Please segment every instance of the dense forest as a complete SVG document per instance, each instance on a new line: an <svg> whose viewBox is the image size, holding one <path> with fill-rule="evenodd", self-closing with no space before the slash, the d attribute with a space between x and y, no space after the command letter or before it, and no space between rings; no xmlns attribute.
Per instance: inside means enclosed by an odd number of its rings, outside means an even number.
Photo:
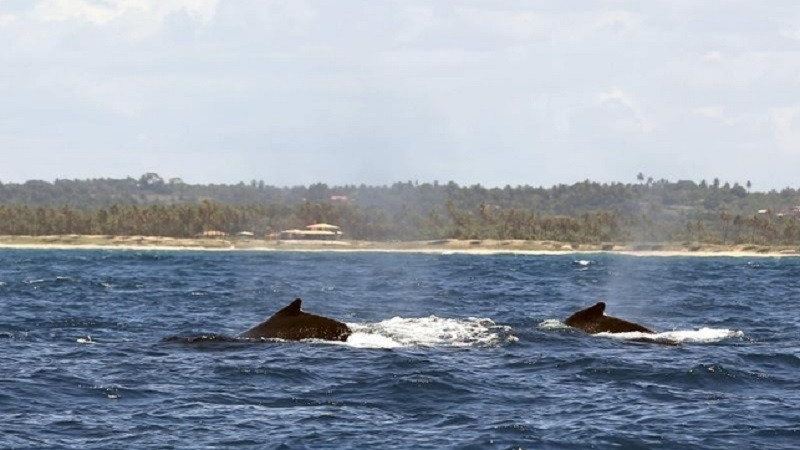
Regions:
<svg viewBox="0 0 800 450"><path fill-rule="evenodd" d="M152 172L138 178L81 180L31 181L22 184L0 183L0 234L24 235L91 234L190 237L211 229L228 232L251 231L262 237L276 231L321 222L339 224L349 239L382 240L415 240L448 238L553 240L580 243L619 242L699 242L729 244L741 243L794 245L800 243L800 191L791 188L767 192L750 192L750 183L708 182L654 180L639 173L634 183L599 183L587 181L550 187L512 186L489 188L478 185L400 182L387 186L313 184L309 186L276 187L257 181L232 185L191 185L178 178L166 179Z"/></svg>

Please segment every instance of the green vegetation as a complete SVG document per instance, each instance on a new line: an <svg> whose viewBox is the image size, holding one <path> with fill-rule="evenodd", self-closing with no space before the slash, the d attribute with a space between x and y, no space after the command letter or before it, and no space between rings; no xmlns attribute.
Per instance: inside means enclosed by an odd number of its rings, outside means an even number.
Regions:
<svg viewBox="0 0 800 450"><path fill-rule="evenodd" d="M252 231L259 235L318 222L339 224L350 239L376 240L475 239L513 239L550 240L575 243L627 242L691 242L723 244L800 245L800 191L788 188L781 191L753 192L737 183L652 180L639 173L637 184L585 182L548 188L525 186L494 188L448 184L404 182L386 186L328 186L324 184L279 188L257 181L232 185L189 185L176 178L165 180L153 172L136 179L57 180L53 183L32 180L22 184L0 184L0 234L19 235L87 234L191 237L207 230Z"/></svg>

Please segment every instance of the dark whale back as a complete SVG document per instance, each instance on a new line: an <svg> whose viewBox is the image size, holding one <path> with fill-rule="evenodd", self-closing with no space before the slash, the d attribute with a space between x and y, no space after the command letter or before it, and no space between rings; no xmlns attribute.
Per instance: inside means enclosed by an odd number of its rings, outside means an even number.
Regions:
<svg viewBox="0 0 800 450"><path fill-rule="evenodd" d="M564 321L566 325L577 328L592 334L604 332L616 333L629 332L636 332L653 333L653 331L641 325L621 319L604 315L605 308L606 306L604 302L599 302L588 308L579 311L573 314Z"/></svg>
<svg viewBox="0 0 800 450"><path fill-rule="evenodd" d="M246 338L277 338L287 340L317 339L345 341L352 332L346 324L329 318L305 312L301 310L302 299L298 298L291 303L260 324L240 334L239 337Z"/></svg>

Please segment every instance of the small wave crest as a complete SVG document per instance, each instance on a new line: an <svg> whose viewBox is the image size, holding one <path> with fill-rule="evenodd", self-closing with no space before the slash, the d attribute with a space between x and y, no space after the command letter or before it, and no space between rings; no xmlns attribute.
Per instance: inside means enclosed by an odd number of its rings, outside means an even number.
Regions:
<svg viewBox="0 0 800 450"><path fill-rule="evenodd" d="M575 265L586 267L590 265L595 264L595 262L590 260L581 259L579 260L574 260L573 263Z"/></svg>
<svg viewBox="0 0 800 450"><path fill-rule="evenodd" d="M398 317L374 323L347 323L353 332L344 345L361 348L437 347L492 347L515 341L516 337L512 336L510 327L497 325L492 320L485 318L452 319L432 316L421 318L406 318Z"/></svg>
<svg viewBox="0 0 800 450"><path fill-rule="evenodd" d="M570 327L559 320L555 319L547 319L540 323L539 323L538 327L542 329L572 329Z"/></svg>

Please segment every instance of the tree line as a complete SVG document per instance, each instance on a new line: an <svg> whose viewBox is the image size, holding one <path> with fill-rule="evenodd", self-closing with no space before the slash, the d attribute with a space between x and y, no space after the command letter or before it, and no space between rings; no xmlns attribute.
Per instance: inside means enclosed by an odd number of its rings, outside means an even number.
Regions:
<svg viewBox="0 0 800 450"><path fill-rule="evenodd" d="M441 207L435 207L423 214L406 207L393 212L381 209L363 207L356 204L306 201L294 205L282 204L227 204L205 200L195 204L157 205L115 205L93 208L76 208L69 205L52 206L0 205L0 235L58 235L69 234L114 235L148 235L187 238L212 230L233 234L242 231L253 232L261 238L285 229L298 228L315 223L333 223L343 228L346 238L360 240L500 239L548 240L580 244L655 242L689 242L723 244L800 245L800 218L793 215L778 216L773 214L732 215L724 212L712 217L665 221L647 213L634 214L617 211L593 211L570 216L544 214L528 209L504 208L483 202L474 208L463 208L450 199Z"/></svg>
<svg viewBox="0 0 800 450"><path fill-rule="evenodd" d="M165 178L155 173L146 173L138 178L74 180L59 179L54 181L31 180L24 183L0 183L0 205L52 206L69 205L75 209L99 208L116 206L183 205L198 204L205 200L230 205L326 203L333 198L365 208L377 209L393 214L405 209L423 215L436 208L443 209L448 201L463 209L473 209L482 204L495 206L505 210L528 210L551 216L578 216L586 212L615 211L624 214L645 213L659 221L677 218L709 219L723 211L733 215L745 216L766 208L776 213L800 205L800 190L788 187L780 191L752 192L750 182L742 184L715 179L709 182L655 180L640 173L632 183L601 183L589 181L545 187L524 186L485 187L481 185L462 186L452 181L446 183L405 181L381 186L354 185L330 186L321 182L306 186L276 187L257 180L235 184L189 184L177 177Z"/></svg>
<svg viewBox="0 0 800 450"><path fill-rule="evenodd" d="M474 239L531 239L583 243L680 241L718 243L794 244L799 242L797 220L800 213L800 191L792 188L753 193L751 183L730 183L715 179L709 182L655 180L640 173L632 183L600 183L588 181L545 187L524 186L485 187L480 185L460 186L454 182L438 183L399 182L384 186L312 184L308 186L276 187L257 180L231 185L201 185L184 183L180 178L164 178L155 173L145 173L140 178L42 181L36 179L23 183L0 183L0 234L52 235L59 234L153 235L190 237L211 229L229 232L250 231L260 235L325 221L341 226L348 238L373 240Z"/></svg>

